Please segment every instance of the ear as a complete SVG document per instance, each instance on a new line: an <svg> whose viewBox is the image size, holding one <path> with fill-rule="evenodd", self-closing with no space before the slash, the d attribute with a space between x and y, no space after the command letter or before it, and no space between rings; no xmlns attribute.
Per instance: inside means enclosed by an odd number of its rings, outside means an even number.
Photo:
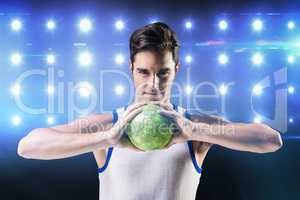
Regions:
<svg viewBox="0 0 300 200"><path fill-rule="evenodd" d="M180 66L178 62L175 67L175 73L177 73L179 69L179 65Z"/></svg>
<svg viewBox="0 0 300 200"><path fill-rule="evenodd" d="M129 67L131 72L133 72L133 64L130 60L129 62Z"/></svg>

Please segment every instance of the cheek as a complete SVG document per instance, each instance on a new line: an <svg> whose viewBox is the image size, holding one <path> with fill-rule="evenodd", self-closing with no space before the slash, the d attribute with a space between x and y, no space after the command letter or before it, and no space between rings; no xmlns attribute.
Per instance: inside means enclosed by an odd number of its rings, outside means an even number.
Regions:
<svg viewBox="0 0 300 200"><path fill-rule="evenodd" d="M145 87L146 89L147 83L146 85L147 81L143 78L139 77L137 77L134 79L134 83L135 89L139 91L144 89Z"/></svg>
<svg viewBox="0 0 300 200"><path fill-rule="evenodd" d="M140 85L141 84L145 83L146 81L147 83L147 79L144 77L140 76L136 78L135 82Z"/></svg>
<svg viewBox="0 0 300 200"><path fill-rule="evenodd" d="M172 84L175 78L175 74L171 73L173 74L170 74L167 78L166 76L165 82L167 82L171 84Z"/></svg>
<svg viewBox="0 0 300 200"><path fill-rule="evenodd" d="M163 89L172 87L173 82L173 78L172 77L168 77L164 79L161 81L161 86Z"/></svg>

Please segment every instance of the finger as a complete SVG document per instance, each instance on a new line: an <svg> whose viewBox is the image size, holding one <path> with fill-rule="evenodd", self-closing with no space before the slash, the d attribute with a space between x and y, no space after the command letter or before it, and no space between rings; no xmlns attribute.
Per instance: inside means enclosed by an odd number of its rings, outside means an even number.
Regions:
<svg viewBox="0 0 300 200"><path fill-rule="evenodd" d="M160 114L165 117L169 119L172 123L173 122L172 124L173 132L177 132L176 130L182 129L180 128L179 119L176 112L174 113L171 111L161 110L160 112L159 110L159 114ZM176 127L173 127L174 126Z"/></svg>
<svg viewBox="0 0 300 200"><path fill-rule="evenodd" d="M147 104L160 105L161 103L161 101L144 101L130 105L127 109L126 112L127 113L131 112L131 111L136 109Z"/></svg>
<svg viewBox="0 0 300 200"><path fill-rule="evenodd" d="M161 101L159 100L155 100L153 101L149 101L148 104L160 105L161 103Z"/></svg>
<svg viewBox="0 0 300 200"><path fill-rule="evenodd" d="M126 116L125 117L124 122L125 120L127 124L129 121L130 121L137 115L143 111L143 109L144 108L141 107L137 108L131 112Z"/></svg>
<svg viewBox="0 0 300 200"><path fill-rule="evenodd" d="M144 100L143 102L135 103L129 106L128 107L125 112L127 113L125 114L129 113L134 110L142 106L147 104Z"/></svg>
<svg viewBox="0 0 300 200"><path fill-rule="evenodd" d="M122 121L121 125L121 129L125 129L130 121L137 115L143 111L143 108L141 107L139 108L138 108L133 111L126 116L125 116L123 120L120 121Z"/></svg>
<svg viewBox="0 0 300 200"><path fill-rule="evenodd" d="M137 108L129 113L129 114L123 116L125 117L120 120L119 119L115 125L115 127L116 127L120 130L121 130L125 129L129 121L130 121L137 115L142 112L142 107L138 108Z"/></svg>
<svg viewBox="0 0 300 200"><path fill-rule="evenodd" d="M161 103L160 106L165 109L171 111L175 111L173 108L172 104L167 104L169 103L165 104L167 103Z"/></svg>
<svg viewBox="0 0 300 200"><path fill-rule="evenodd" d="M163 115L172 119L176 120L178 117L178 113L174 111L163 110L163 109L159 111L159 114Z"/></svg>

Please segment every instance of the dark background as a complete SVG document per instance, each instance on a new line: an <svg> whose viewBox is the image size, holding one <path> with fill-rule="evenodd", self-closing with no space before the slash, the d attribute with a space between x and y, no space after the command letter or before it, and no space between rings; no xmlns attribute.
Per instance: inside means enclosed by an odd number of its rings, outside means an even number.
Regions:
<svg viewBox="0 0 300 200"><path fill-rule="evenodd" d="M203 172L198 191L197 199L214 200L220 199L243 200L281 200L286 199L295 200L300 198L300 177L299 140L284 139L284 145L278 152L265 154L257 154L233 151L214 145L207 155L203 167ZM49 161L27 160L18 157L16 153L17 143L31 129L40 125L39 123L31 123L17 130L1 123L0 136L0 199L10 200L19 199L42 200L94 199L98 199L98 186L97 167L92 154L88 154L66 159ZM286 13L296 13L300 11L298 1L293 1L187 1L106 1L33 1L29 2L21 1L0 1L0 12L9 13L29 13L38 15L47 14L62 16L74 13L83 12L94 13L107 11L108 14L111 9L114 13L131 14L131 20L149 14L163 13L168 19L199 15L208 17L222 13L236 14L241 13L273 12ZM294 125L289 128L289 135L298 135L299 124L296 120ZM9 112L4 106L0 106L2 117ZM294 102L292 109L299 109L299 103Z"/></svg>

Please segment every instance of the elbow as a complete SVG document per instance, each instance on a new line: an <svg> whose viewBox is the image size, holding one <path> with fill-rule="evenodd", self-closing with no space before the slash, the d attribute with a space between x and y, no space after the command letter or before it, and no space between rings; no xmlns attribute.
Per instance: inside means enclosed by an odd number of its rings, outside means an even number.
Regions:
<svg viewBox="0 0 300 200"><path fill-rule="evenodd" d="M22 138L19 142L18 144L17 151L18 155L21 157L25 158L29 158L28 151L28 149L26 145L26 138Z"/></svg>
<svg viewBox="0 0 300 200"><path fill-rule="evenodd" d="M262 140L261 143L259 153L267 153L274 152L278 150L283 146L283 142L281 136L279 132L266 125L262 124L259 124L259 134L262 135L261 140Z"/></svg>
<svg viewBox="0 0 300 200"><path fill-rule="evenodd" d="M32 136L34 135L42 129L34 129L26 136L19 141L17 149L17 154L21 157L28 159L32 159L35 157L33 156L34 150L34 143L31 141L33 140Z"/></svg>

